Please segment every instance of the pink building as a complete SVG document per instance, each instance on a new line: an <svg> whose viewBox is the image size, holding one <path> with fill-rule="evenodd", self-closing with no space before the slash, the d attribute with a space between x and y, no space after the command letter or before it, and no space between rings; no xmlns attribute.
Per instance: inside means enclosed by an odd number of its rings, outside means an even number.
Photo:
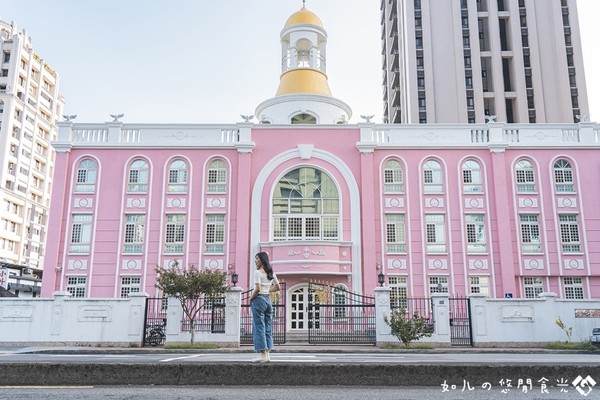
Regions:
<svg viewBox="0 0 600 400"><path fill-rule="evenodd" d="M283 61L280 85L275 97L260 104L255 112L259 123L246 122L229 125L125 124L118 121L96 124L60 122L50 222L42 295L47 297L57 290L68 290L76 297L122 297L139 290L155 296L155 266L190 265L239 273L241 287L247 288L255 252L268 251L277 275L286 282L289 319L304 318L293 313L307 301L309 281L341 286L354 293L372 294L381 272L394 297L425 297L440 291L454 295L485 294L489 296L533 298L542 292L556 292L559 298L600 298L600 188L599 125L587 122L575 124L508 124L412 125L348 124L351 108L331 95L326 78L326 32L317 16L304 8L290 17L281 33Z"/></svg>

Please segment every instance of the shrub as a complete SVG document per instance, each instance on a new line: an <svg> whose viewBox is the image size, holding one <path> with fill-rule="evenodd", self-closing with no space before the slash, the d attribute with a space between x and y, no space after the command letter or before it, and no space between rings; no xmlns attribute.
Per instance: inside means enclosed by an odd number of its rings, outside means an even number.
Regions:
<svg viewBox="0 0 600 400"><path fill-rule="evenodd" d="M395 336L408 348L411 342L419 339L423 337L430 337L432 333L427 317L419 316L418 312L416 309L411 316L405 308L400 308L392 311L391 316L384 315L384 320L386 324L390 326L392 334Z"/></svg>

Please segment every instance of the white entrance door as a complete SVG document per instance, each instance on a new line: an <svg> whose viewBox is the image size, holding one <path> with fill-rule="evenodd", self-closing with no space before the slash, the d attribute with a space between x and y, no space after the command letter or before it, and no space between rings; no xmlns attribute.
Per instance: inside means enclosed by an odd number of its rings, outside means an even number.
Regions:
<svg viewBox="0 0 600 400"><path fill-rule="evenodd" d="M294 289L290 294L289 304L290 316L289 320L290 322L290 331L308 330L308 301L309 295L308 290L308 286L304 286Z"/></svg>

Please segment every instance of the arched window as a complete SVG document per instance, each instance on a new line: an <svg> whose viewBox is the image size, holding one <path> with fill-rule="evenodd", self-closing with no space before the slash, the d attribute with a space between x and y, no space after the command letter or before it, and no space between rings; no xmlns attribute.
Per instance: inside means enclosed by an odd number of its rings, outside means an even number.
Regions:
<svg viewBox="0 0 600 400"><path fill-rule="evenodd" d="M315 124L317 123L316 118L315 116L305 113L300 113L298 114L297 114L291 118L291 124Z"/></svg>
<svg viewBox="0 0 600 400"><path fill-rule="evenodd" d="M221 160L215 160L210 163L208 170L208 187L207 191L210 193L226 193L227 171L225 162Z"/></svg>
<svg viewBox="0 0 600 400"><path fill-rule="evenodd" d="M337 187L331 178L324 172L318 169L310 167L300 167L289 172L276 184L272 202L273 224L273 240L277 241L312 240L339 240L339 197Z"/></svg>
<svg viewBox="0 0 600 400"><path fill-rule="evenodd" d="M516 175L517 189L517 193L535 193L536 189L535 184L535 179L533 166L531 162L527 160L521 160L517 162L515 170Z"/></svg>
<svg viewBox="0 0 600 400"><path fill-rule="evenodd" d="M385 163L384 170L384 193L403 193L403 173L401 164L395 160L389 160Z"/></svg>
<svg viewBox="0 0 600 400"><path fill-rule="evenodd" d="M171 163L169 168L168 183L168 192L187 192L187 167L186 163L182 160L176 160Z"/></svg>
<svg viewBox="0 0 600 400"><path fill-rule="evenodd" d="M554 176L556 192L574 192L575 188L573 178L573 174L572 169L570 163L565 160L558 160L554 165Z"/></svg>
<svg viewBox="0 0 600 400"><path fill-rule="evenodd" d="M131 165L129 170L128 179L128 192L147 193L148 175L148 165L145 161L141 160L135 160Z"/></svg>
<svg viewBox="0 0 600 400"><path fill-rule="evenodd" d="M97 174L97 163L90 159L86 159L81 161L78 167L76 181L76 192L90 193L95 191L95 186Z"/></svg>
<svg viewBox="0 0 600 400"><path fill-rule="evenodd" d="M424 193L439 193L443 192L442 173L441 167L438 162L433 160L429 160L423 165L423 170Z"/></svg>
<svg viewBox="0 0 600 400"><path fill-rule="evenodd" d="M462 169L463 185L463 193L478 193L482 192L482 181L481 168L478 162L472 160L468 160L464 162Z"/></svg>

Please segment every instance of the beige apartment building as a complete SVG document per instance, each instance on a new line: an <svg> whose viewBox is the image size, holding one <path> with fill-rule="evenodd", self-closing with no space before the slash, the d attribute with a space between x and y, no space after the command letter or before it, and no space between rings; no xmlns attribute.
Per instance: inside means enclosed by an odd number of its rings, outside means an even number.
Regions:
<svg viewBox="0 0 600 400"><path fill-rule="evenodd" d="M381 30L383 63L384 121L391 123L481 123L489 120L512 123L569 123L588 120L589 114L576 0L381 0Z"/></svg>

